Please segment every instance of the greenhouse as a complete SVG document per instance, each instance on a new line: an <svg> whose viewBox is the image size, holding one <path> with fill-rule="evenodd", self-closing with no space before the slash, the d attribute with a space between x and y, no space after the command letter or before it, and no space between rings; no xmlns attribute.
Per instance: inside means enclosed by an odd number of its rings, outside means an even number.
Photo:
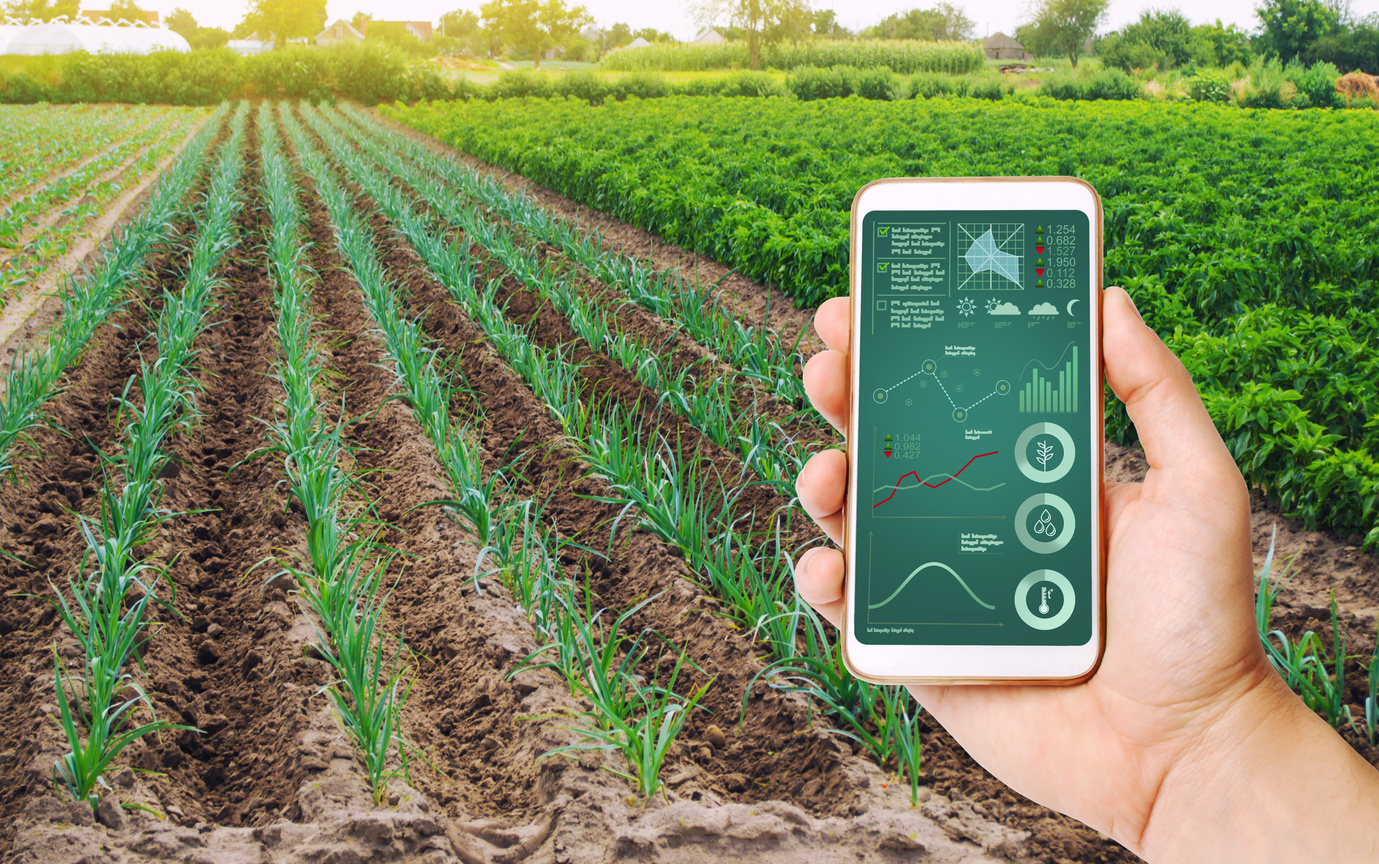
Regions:
<svg viewBox="0 0 1379 864"><path fill-rule="evenodd" d="M32 56L78 52L147 54L159 50L190 51L190 45L180 34L164 29L150 27L142 23L110 22L104 19L98 24L70 22L60 18L50 22L22 24L14 19L7 19L4 25L0 25L0 54Z"/></svg>

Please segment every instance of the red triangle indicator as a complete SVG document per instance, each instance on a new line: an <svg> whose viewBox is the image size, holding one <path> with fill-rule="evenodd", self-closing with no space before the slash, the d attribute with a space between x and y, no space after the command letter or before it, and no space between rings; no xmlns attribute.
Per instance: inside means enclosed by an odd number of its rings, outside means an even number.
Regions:
<svg viewBox="0 0 1379 864"><path fill-rule="evenodd" d="M1036 268L1036 272L1038 276L1042 277L1044 274L1045 268Z"/></svg>
<svg viewBox="0 0 1379 864"><path fill-rule="evenodd" d="M1043 252L1045 247L1041 245L1037 245L1036 248L1037 254L1041 254L1041 256Z"/></svg>
<svg viewBox="0 0 1379 864"><path fill-rule="evenodd" d="M884 451L884 454L887 459L891 455L891 451Z"/></svg>

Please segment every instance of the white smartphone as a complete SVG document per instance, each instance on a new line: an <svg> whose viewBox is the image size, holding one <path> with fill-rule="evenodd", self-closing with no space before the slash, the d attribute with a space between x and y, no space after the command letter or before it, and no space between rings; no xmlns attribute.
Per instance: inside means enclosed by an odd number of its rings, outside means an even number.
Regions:
<svg viewBox="0 0 1379 864"><path fill-rule="evenodd" d="M1102 209L1093 187L1073 177L880 179L858 191L851 216L851 400L848 437L843 644L845 664L858 678L877 683L1077 683L1094 674L1104 647L1103 386L1101 351Z"/></svg>

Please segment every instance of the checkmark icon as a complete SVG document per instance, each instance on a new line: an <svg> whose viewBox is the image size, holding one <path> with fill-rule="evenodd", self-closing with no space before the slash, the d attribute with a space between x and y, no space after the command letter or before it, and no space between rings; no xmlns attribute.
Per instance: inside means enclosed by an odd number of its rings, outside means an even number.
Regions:
<svg viewBox="0 0 1379 864"><path fill-rule="evenodd" d="M889 230L889 226L884 227L878 227L878 235L883 237L887 235Z"/></svg>
<svg viewBox="0 0 1379 864"><path fill-rule="evenodd" d="M880 263L876 266L878 267L878 272L885 272L888 267L888 263Z"/></svg>

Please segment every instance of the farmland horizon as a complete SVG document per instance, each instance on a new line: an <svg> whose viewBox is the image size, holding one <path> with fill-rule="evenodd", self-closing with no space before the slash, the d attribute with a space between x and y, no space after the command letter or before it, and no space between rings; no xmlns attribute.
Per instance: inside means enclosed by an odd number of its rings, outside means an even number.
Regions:
<svg viewBox="0 0 1379 864"><path fill-rule="evenodd" d="M1210 0L1189 4L1164 3L1159 0L1112 0L1101 33L1115 30L1136 20L1143 11L1160 8L1177 8L1195 24L1208 24L1218 20L1252 31L1259 27L1254 0ZM634 29L651 28L666 32L683 41L691 39L700 28L682 2L638 3L627 0L586 0L584 4L600 27L624 22ZM480 0L330 0L327 5L327 20L349 19L358 11L380 19L438 21L442 14L457 9L478 12ZM835 10L841 25L855 32L896 13L933 4L917 0L820 0L814 7ZM956 4L975 22L975 35L980 38L998 31L1010 33L1030 16L1023 0L968 0ZM231 30L244 18L247 2L224 3L212 0L146 0L139 5L164 17L178 7L189 10L201 25ZM1352 11L1356 19L1379 12L1379 0L1352 0Z"/></svg>

